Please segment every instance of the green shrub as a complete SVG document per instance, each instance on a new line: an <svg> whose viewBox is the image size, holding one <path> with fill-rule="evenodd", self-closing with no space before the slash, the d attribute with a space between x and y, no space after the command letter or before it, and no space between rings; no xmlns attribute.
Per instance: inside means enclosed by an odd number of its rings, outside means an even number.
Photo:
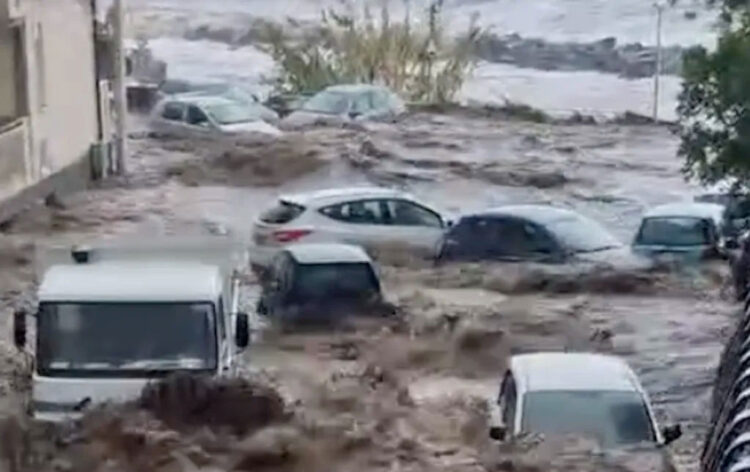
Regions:
<svg viewBox="0 0 750 472"><path fill-rule="evenodd" d="M306 36L304 41L291 39L284 27L272 26L267 33L270 51L282 70L277 86L281 93L313 93L331 85L345 83L378 83L389 87L411 102L443 103L451 101L473 69L476 62L474 52L481 31L473 18L467 33L458 38L449 37L442 22L443 0L434 0L425 13L424 21L414 21L408 14L400 21L392 21L387 4L383 4L380 10L380 19L376 21L369 7L365 7L359 16L352 9L342 12L331 9L323 12L321 25L314 34ZM293 22L286 27L296 27Z"/></svg>

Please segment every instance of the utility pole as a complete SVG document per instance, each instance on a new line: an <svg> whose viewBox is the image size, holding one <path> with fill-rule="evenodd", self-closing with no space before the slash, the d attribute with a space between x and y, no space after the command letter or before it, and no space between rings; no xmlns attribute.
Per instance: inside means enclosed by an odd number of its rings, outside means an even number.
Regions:
<svg viewBox="0 0 750 472"><path fill-rule="evenodd" d="M654 81L654 91L653 114L653 118L654 122L658 121L660 92L660 78L662 70L662 36L661 32L662 28L662 21L664 5L659 3L654 3L657 13L656 40L656 59Z"/></svg>
<svg viewBox="0 0 750 472"><path fill-rule="evenodd" d="M126 134L127 126L127 102L125 84L125 77L126 73L124 49L124 0L114 0L114 15L112 16L114 41L113 61L114 65L114 76L113 85L115 112L116 117L115 126L116 130L115 143L115 172L121 175L126 173L127 147L127 138Z"/></svg>

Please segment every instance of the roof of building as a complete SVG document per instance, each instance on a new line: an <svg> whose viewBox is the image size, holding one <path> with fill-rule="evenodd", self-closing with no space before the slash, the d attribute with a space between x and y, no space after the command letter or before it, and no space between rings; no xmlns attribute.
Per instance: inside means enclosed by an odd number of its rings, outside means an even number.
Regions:
<svg viewBox="0 0 750 472"><path fill-rule="evenodd" d="M342 188L328 189L284 195L279 198L280 200L305 206L310 205L316 205L323 206L332 204L341 203L355 199L405 198L411 198L410 195L398 190L380 187L344 187Z"/></svg>
<svg viewBox="0 0 750 472"><path fill-rule="evenodd" d="M197 301L213 301L221 295L223 282L220 270L217 266L196 263L178 262L137 262L107 261L88 264L72 265L58 265L50 267L45 274L39 289L40 301L102 302Z"/></svg>
<svg viewBox="0 0 750 472"><path fill-rule="evenodd" d="M361 247L352 245L333 243L323 243L317 244L309 243L307 244L295 244L284 247L284 250L294 258L298 263L305 264L348 263L373 263L368 254Z"/></svg>
<svg viewBox="0 0 750 472"><path fill-rule="evenodd" d="M536 353L513 356L510 362L510 367L515 377L520 389L526 392L535 391L569 391L573 390L598 391L640 391L640 385L634 373L624 361L615 357L598 354L582 353Z"/></svg>
<svg viewBox="0 0 750 472"><path fill-rule="evenodd" d="M715 221L720 221L722 217L725 207L721 205L712 203L692 202L682 202L680 203L674 203L657 206L649 210L644 214L644 218L673 217L688 217L706 219L711 219Z"/></svg>

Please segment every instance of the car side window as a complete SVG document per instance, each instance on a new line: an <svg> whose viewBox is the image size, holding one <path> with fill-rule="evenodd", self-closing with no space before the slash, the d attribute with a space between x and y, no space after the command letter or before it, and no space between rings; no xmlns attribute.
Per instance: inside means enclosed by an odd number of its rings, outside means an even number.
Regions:
<svg viewBox="0 0 750 472"><path fill-rule="evenodd" d="M162 118L172 121L182 121L184 114L184 104L177 102L170 102L165 104L161 114Z"/></svg>
<svg viewBox="0 0 750 472"><path fill-rule="evenodd" d="M354 201L325 207L320 210L320 213L332 219L343 222L354 224L384 224L384 221L380 203L376 200L366 200L362 201Z"/></svg>
<svg viewBox="0 0 750 472"><path fill-rule="evenodd" d="M551 255L558 250L558 245L542 227L529 223L524 223L524 232L528 238L528 248L530 253L541 255Z"/></svg>
<svg viewBox="0 0 750 472"><path fill-rule="evenodd" d="M535 239L538 231L531 230L532 226L522 221L514 219L500 219L495 221L494 226L497 247L495 252L500 256L525 258L534 254L535 244Z"/></svg>
<svg viewBox="0 0 750 472"><path fill-rule="evenodd" d="M504 426L509 434L514 435L517 397L517 392L515 382L513 377L509 372L504 379L502 389L502 417Z"/></svg>
<svg viewBox="0 0 750 472"><path fill-rule="evenodd" d="M391 200L389 203L391 214L391 220L390 224L401 226L421 226L439 228L443 228L443 222L440 216L436 213L413 202L402 200Z"/></svg>
<svg viewBox="0 0 750 472"><path fill-rule="evenodd" d="M451 229L449 237L456 245L452 251L454 256L461 258L468 258L470 259L486 257L491 255L495 240L494 234L492 231L492 220L480 217L463 218L459 223Z"/></svg>
<svg viewBox="0 0 750 472"><path fill-rule="evenodd" d="M207 125L209 121L207 116L201 109L194 105L190 105L187 110L187 122L192 125L196 126L200 126Z"/></svg>
<svg viewBox="0 0 750 472"><path fill-rule="evenodd" d="M374 108L373 103L373 96L372 92L368 92L357 95L356 97L352 102L350 111L356 113L361 114L365 114L370 112Z"/></svg>

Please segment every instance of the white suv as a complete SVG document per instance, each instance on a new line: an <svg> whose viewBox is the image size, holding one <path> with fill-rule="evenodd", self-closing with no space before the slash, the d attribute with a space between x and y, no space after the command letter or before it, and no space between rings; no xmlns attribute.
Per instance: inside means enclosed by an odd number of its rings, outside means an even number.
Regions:
<svg viewBox="0 0 750 472"><path fill-rule="evenodd" d="M275 205L263 213L255 223L253 232L254 248L251 258L255 265L265 267L280 249L291 243L328 242L348 243L365 247L371 247L387 244L403 245L431 256L436 254L440 241L448 224L440 213L407 194L397 190L374 187L367 188L347 188L318 191L280 197Z"/></svg>

